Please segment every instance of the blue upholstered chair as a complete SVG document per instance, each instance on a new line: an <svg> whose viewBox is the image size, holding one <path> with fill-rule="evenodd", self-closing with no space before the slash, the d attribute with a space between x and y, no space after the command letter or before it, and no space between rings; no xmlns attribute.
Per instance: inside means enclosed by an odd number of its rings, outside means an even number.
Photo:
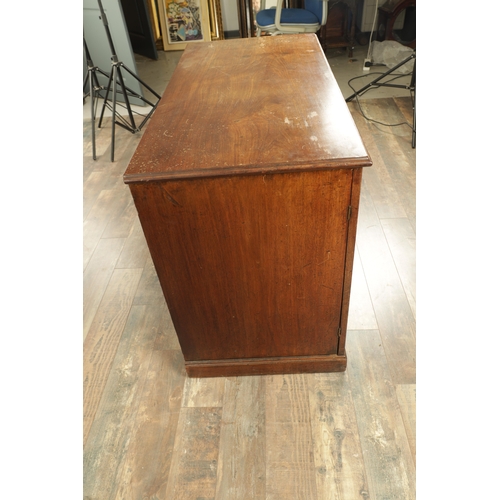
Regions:
<svg viewBox="0 0 500 500"><path fill-rule="evenodd" d="M283 8L283 0L277 0L277 4L276 8L270 8L266 9L264 4L264 8L258 12L256 16L257 36L264 32L274 35L281 34L304 33L315 33L327 22L328 8L328 0L304 0L304 8Z"/></svg>

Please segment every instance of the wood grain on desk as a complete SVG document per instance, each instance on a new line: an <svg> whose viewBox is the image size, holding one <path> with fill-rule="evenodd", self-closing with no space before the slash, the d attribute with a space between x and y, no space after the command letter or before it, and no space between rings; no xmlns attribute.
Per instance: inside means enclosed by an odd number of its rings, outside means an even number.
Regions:
<svg viewBox="0 0 500 500"><path fill-rule="evenodd" d="M192 44L185 51L125 175L125 183L158 178L166 179L222 175L281 172L290 170L366 166L370 161L348 109L315 35L288 35L290 36L241 39Z"/></svg>

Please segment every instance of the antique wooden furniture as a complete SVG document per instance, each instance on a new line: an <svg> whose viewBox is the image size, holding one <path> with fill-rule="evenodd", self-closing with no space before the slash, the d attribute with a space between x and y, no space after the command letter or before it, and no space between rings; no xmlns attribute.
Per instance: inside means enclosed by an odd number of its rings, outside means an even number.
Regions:
<svg viewBox="0 0 500 500"><path fill-rule="evenodd" d="M357 11L357 0L328 0L328 14L326 23L321 28L318 33L319 38L322 46L325 51L329 48L346 48L348 57L352 59L355 39L355 22Z"/></svg>
<svg viewBox="0 0 500 500"><path fill-rule="evenodd" d="M238 39L188 45L182 56L159 105L125 173L124 180L129 185L190 376L228 376L258 374L341 371L346 368L345 341L362 167L372 164L315 34Z"/></svg>

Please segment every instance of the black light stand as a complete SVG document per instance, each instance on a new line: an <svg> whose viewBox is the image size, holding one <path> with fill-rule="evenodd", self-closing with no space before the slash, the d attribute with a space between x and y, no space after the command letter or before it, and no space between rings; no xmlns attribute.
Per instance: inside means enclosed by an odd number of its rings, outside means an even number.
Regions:
<svg viewBox="0 0 500 500"><path fill-rule="evenodd" d="M106 108L111 109L112 113L112 132L111 155L111 161L114 162L115 124L120 126L133 133L140 131L155 110L161 98L162 97L144 82L120 61L118 59L111 36L106 16L102 4L101 0L97 0L98 2L102 20L108 40L112 55L111 59L112 65L99 123L99 129L101 126L104 114ZM129 88L125 86L122 73L122 68L126 71L141 84L149 90L158 100L154 104ZM144 118L140 124L136 125L129 99L129 96L139 99L152 107L149 112ZM124 99L129 121L128 121L116 111L116 99L117 93L121 93ZM111 106L108 100L109 94L112 87L112 101Z"/></svg>
<svg viewBox="0 0 500 500"><path fill-rule="evenodd" d="M98 82L97 73L99 73L109 79L109 74L105 73L95 66L90 55L86 42L84 37L84 47L86 55L87 65L88 71L83 85L84 93L87 82L89 85L89 94L84 95L84 99L90 94L91 117L92 125L92 145L93 159L96 160L95 135L95 113L99 96L99 92L105 88Z"/></svg>
<svg viewBox="0 0 500 500"><path fill-rule="evenodd" d="M416 99L416 52L413 52L412 54L400 63L395 66L372 81L362 88L354 93L345 100L347 102L373 88L378 88L383 86L388 87L405 89L409 90L412 98L413 117L412 136L412 148L416 148L416 113L415 109ZM400 67L414 58L415 61L412 73L411 80L409 85L402 85L380 82L384 78L391 74Z"/></svg>

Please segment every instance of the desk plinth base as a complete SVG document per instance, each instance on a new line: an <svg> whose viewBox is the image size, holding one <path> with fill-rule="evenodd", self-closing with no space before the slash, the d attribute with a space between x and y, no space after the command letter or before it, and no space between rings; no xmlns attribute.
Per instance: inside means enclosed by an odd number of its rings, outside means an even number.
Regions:
<svg viewBox="0 0 500 500"><path fill-rule="evenodd" d="M261 375L284 374L338 372L346 371L347 360L346 356L332 355L325 355L323 356L302 356L281 358L277 357L273 358L259 358L239 359L196 361L186 361L185 365L187 373L189 377L223 377L238 376Z"/></svg>

